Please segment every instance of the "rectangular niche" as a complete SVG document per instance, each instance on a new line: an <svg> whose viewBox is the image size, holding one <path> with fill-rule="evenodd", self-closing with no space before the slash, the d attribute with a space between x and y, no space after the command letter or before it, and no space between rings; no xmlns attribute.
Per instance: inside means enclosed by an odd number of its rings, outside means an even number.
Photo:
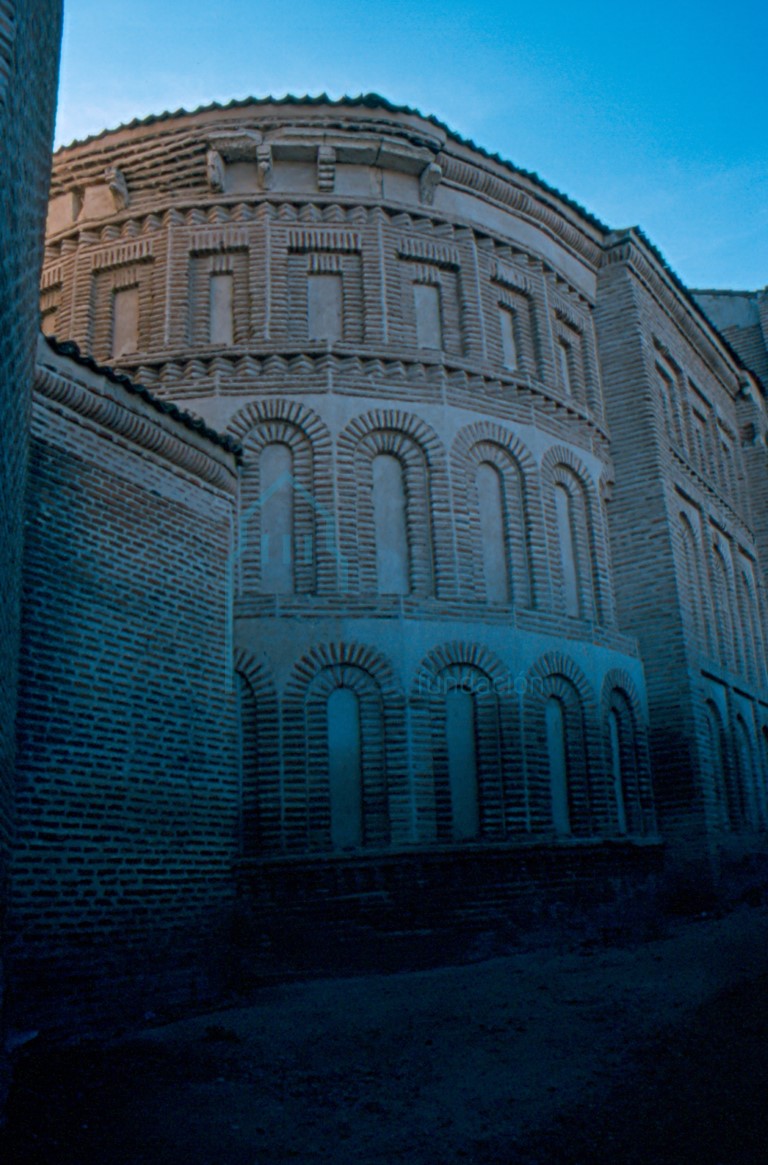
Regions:
<svg viewBox="0 0 768 1165"><path fill-rule="evenodd" d="M458 356L464 355L464 341L460 300L459 274L457 270L437 263L401 258L400 266L401 280L401 328L403 341L408 345L428 350L439 350Z"/></svg>
<svg viewBox="0 0 768 1165"><path fill-rule="evenodd" d="M212 344L232 345L234 339L234 299L233 288L234 278L231 271L210 274L209 286L210 293L209 316L209 339Z"/></svg>
<svg viewBox="0 0 768 1165"><path fill-rule="evenodd" d="M489 341L492 358L511 374L539 379L538 358L538 347L534 330L532 304L528 294L496 285L494 297L496 308L495 329L491 330Z"/></svg>
<svg viewBox="0 0 768 1165"><path fill-rule="evenodd" d="M587 402L588 371L585 363L585 346L582 330L556 313L553 329L556 386L564 396L571 398L584 406Z"/></svg>
<svg viewBox="0 0 768 1165"><path fill-rule="evenodd" d="M589 302L558 278L551 281L548 289L551 317L553 373L553 387L562 394L599 415L602 411L597 360L594 325Z"/></svg>
<svg viewBox="0 0 768 1165"><path fill-rule="evenodd" d="M343 231L327 232L307 229L290 232L288 259L288 299L287 330L288 338L296 342L331 342L358 343L363 337L362 263L359 252L360 240L356 232Z"/></svg>
<svg viewBox="0 0 768 1165"><path fill-rule="evenodd" d="M189 342L195 345L225 347L247 342L249 332L250 305L248 279L248 252L243 249L229 251L225 250L206 254L191 254L189 270L189 305L188 334Z"/></svg>
<svg viewBox="0 0 768 1165"><path fill-rule="evenodd" d="M343 278L341 272L309 273L307 279L307 332L309 340L327 340L332 342L343 339Z"/></svg>
<svg viewBox="0 0 768 1165"><path fill-rule="evenodd" d="M135 263L124 267L117 267L96 271L93 278L90 317L91 349L96 360L110 361L131 358L137 353L146 351L150 346L152 322L152 267L148 264Z"/></svg>
<svg viewBox="0 0 768 1165"><path fill-rule="evenodd" d="M134 353L139 349L139 289L137 285L114 289L112 298L111 355L114 360Z"/></svg>
<svg viewBox="0 0 768 1165"><path fill-rule="evenodd" d="M683 418L683 394L684 380L681 368L672 359L668 351L658 339L654 338L655 351L655 378L661 402L667 437L672 444L684 449L688 446L686 428ZM704 420L704 437L703 448L705 451L709 443L708 435L710 406L709 402L700 397L697 390L693 389L692 395L693 399L688 402L692 412L698 401ZM694 427L691 436L694 443L694 457L698 454L697 437L693 416L690 421ZM701 472L707 472L705 467L710 459L708 453L702 452Z"/></svg>
<svg viewBox="0 0 768 1165"><path fill-rule="evenodd" d="M442 350L443 346L443 332L440 287L434 284L415 282L413 286L414 309L417 343L418 347Z"/></svg>

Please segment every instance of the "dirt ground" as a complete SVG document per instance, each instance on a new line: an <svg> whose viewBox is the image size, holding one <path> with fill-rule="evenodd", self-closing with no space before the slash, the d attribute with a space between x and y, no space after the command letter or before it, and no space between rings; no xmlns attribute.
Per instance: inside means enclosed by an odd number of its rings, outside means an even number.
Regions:
<svg viewBox="0 0 768 1165"><path fill-rule="evenodd" d="M426 971L289 984L257 990L248 1004L156 1027L106 1042L89 1039L68 1047L43 1047L35 1040L22 1051L0 1154L9 1165L322 1165L450 1165L454 1163L570 1165L593 1163L736 1165L768 1162L768 908L744 907L726 917L677 923L664 938L632 947L540 948L472 964Z"/></svg>

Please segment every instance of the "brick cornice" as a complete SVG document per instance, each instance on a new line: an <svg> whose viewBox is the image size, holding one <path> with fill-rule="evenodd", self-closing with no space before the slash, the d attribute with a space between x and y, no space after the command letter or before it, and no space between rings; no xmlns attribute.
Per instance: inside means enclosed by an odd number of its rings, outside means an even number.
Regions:
<svg viewBox="0 0 768 1165"><path fill-rule="evenodd" d="M624 232L615 232L608 237L602 260L602 267L622 264L632 269L661 308L672 320L689 343L699 352L726 387L735 393L743 376L742 371L724 348L716 332L684 297L672 279L634 230Z"/></svg>

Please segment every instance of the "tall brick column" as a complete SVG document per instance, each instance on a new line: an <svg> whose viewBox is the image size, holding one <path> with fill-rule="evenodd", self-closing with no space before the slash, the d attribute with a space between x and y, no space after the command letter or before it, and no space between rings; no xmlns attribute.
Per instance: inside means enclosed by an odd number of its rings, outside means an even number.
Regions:
<svg viewBox="0 0 768 1165"><path fill-rule="evenodd" d="M14 737L21 583L23 508L30 392L32 383L38 320L37 304L55 107L62 10L61 0L35 0L34 4L0 0L0 199L0 480L0 560L3 576L3 597L0 606L0 817L0 944L2 940L8 889L9 856L13 823L14 779ZM0 1111L5 1093L8 1066L0 1059ZM0 945L0 1000L3 992L2 949Z"/></svg>

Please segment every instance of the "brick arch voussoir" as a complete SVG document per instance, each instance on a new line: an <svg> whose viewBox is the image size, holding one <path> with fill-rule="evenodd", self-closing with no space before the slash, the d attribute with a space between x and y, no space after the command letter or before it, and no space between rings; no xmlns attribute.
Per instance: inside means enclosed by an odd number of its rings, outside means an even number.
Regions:
<svg viewBox="0 0 768 1165"><path fill-rule="evenodd" d="M458 433L453 443L452 454L456 464L476 464L480 462L473 457L473 450L485 444L497 447L507 458L515 462L523 475L524 479L536 473L537 468L535 459L521 439L512 431L495 422L481 421L467 426Z"/></svg>
<svg viewBox="0 0 768 1165"><path fill-rule="evenodd" d="M542 459L541 464L541 471L542 479L553 485L557 483L572 487L574 477L586 493L590 500L594 499L596 492L595 482L584 461L570 448L556 445L549 448Z"/></svg>
<svg viewBox="0 0 768 1165"><path fill-rule="evenodd" d="M347 688L361 696L382 696L380 684L370 672L354 664L340 663L323 668L313 676L307 687L305 695L306 699L325 701L336 689Z"/></svg>
<svg viewBox="0 0 768 1165"><path fill-rule="evenodd" d="M293 432L301 434L308 440L317 456L331 455L331 437L327 426L317 413L296 401L279 398L251 402L235 413L226 430L245 446L258 445L267 441L260 441L259 433L273 425L274 431Z"/></svg>
<svg viewBox="0 0 768 1165"><path fill-rule="evenodd" d="M392 430L376 430L362 439L356 449L356 455L372 460L376 456L380 454L390 454L400 460L405 467L417 466L426 463L425 450L411 436L400 431Z"/></svg>
<svg viewBox="0 0 768 1165"><path fill-rule="evenodd" d="M529 669L527 677L530 692L535 696L547 680L560 677L566 680L577 693L586 712L595 713L597 706L594 690L581 669L570 656L561 652L550 652L539 658Z"/></svg>
<svg viewBox="0 0 768 1165"><path fill-rule="evenodd" d="M354 668L369 675L377 684L387 707L402 705L404 701L403 690L390 663L384 655L369 646L354 642L332 642L314 645L295 665L285 687L285 700L291 704L303 702L315 678L322 672L329 671L341 675L345 667Z"/></svg>
<svg viewBox="0 0 768 1165"><path fill-rule="evenodd" d="M508 669L496 655L483 645L461 641L452 641L438 646L425 657L418 666L412 687L412 700L417 703L428 700L434 688L434 682L449 669L458 668L466 668L477 672L492 682L496 691L502 694L512 692L512 678Z"/></svg>
<svg viewBox="0 0 768 1165"><path fill-rule="evenodd" d="M234 652L233 662L235 672L244 678L255 698L261 700L277 701L276 688L271 668L266 660L259 659L243 648L237 647Z"/></svg>
<svg viewBox="0 0 768 1165"><path fill-rule="evenodd" d="M375 433L395 433L408 437L422 449L428 466L432 471L443 467L445 459L444 446L434 429L426 421L414 414L400 410L376 409L357 417L343 430L338 439L338 448L341 456L351 457L356 449Z"/></svg>
<svg viewBox="0 0 768 1165"><path fill-rule="evenodd" d="M612 669L605 676L601 685L600 706L601 713L605 718L610 710L612 696L617 691L623 694L627 701L635 721L636 728L640 730L644 724L646 719L643 708L643 702L635 684L627 672L622 669Z"/></svg>

